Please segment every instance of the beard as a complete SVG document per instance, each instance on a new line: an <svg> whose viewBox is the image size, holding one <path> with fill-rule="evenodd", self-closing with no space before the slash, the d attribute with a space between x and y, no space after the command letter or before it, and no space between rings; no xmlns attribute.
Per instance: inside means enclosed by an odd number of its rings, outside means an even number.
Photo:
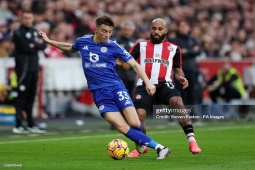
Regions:
<svg viewBox="0 0 255 170"><path fill-rule="evenodd" d="M162 43L165 38L165 35L160 36L159 38L155 38L152 34L150 34L150 38L152 43L154 44L158 44Z"/></svg>

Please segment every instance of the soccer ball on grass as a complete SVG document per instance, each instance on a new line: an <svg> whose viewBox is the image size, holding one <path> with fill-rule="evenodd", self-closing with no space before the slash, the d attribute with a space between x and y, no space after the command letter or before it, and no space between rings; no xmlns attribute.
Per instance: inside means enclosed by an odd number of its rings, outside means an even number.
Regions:
<svg viewBox="0 0 255 170"><path fill-rule="evenodd" d="M116 160L120 160L126 158L129 153L129 149L128 144L123 140L119 139L115 139L111 141L107 146L107 152L110 157Z"/></svg>

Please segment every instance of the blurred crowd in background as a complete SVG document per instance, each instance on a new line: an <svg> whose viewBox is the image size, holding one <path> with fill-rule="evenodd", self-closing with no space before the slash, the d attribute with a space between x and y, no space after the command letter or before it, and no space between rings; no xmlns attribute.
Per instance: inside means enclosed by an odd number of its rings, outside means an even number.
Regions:
<svg viewBox="0 0 255 170"><path fill-rule="evenodd" d="M183 57L183 68L191 68L191 63L193 63L197 81L188 81L195 86L190 86L192 90L190 94L195 92L195 96L188 97L188 101L195 102L186 104L202 103L203 97L203 91L207 85L204 78L200 72L198 66L194 64L196 60L205 59L221 59L228 58L232 61L239 61L247 59L255 59L255 0L117 0L17 0L0 0L0 58L12 57L15 48L12 39L12 32L20 26L19 18L22 11L32 11L34 14L34 27L39 31L44 31L50 38L54 40L73 43L77 38L87 34L94 34L95 23L94 22L97 17L105 14L110 16L114 19L116 26L111 38L115 40L127 50L137 41L150 38L150 25L152 20L156 18L162 18L167 22L168 32L166 39L171 42L176 42L173 40L180 40L180 33L188 34L188 38L180 45L177 43L182 49ZM87 89L76 98L79 102L73 102L73 110L83 110L81 111L88 110L98 115L97 111L93 106L93 99L87 100L91 95ZM47 48L39 54L40 58L77 58L81 56L77 53L66 53L52 46L47 46ZM131 69L127 74L118 74L122 77L127 89L130 85L130 93L136 82ZM54 104L48 104L46 105L55 107L44 110L53 113L54 108L62 108L55 106L54 101L58 101L58 97L52 97L51 92L45 91L47 95L47 101ZM187 52L187 48L192 51L194 46L194 42L200 46L198 52ZM86 107L80 107L79 103L85 103ZM132 79L132 83L128 80L123 77ZM185 58L193 60L188 62ZM184 57L186 53L189 57ZM67 108L65 103L63 108ZM191 57L190 54L196 55Z"/></svg>
<svg viewBox="0 0 255 170"><path fill-rule="evenodd" d="M177 22L181 20L187 20L191 28L191 34L201 43L203 50L199 57L204 58L208 57L212 58L229 57L234 60L240 60L248 58L255 58L255 2L252 0L182 0L106 0L70 0L0 0L0 57L5 57L10 56L14 47L11 41L11 32L19 26L18 16L22 10L30 10L34 12L35 16L35 27L39 30L45 31L53 39L60 41L74 42L77 37L87 34L93 33L94 23L95 18L103 14L109 14L115 21L117 26L114 32L113 38L117 36L118 31L120 27L120 23L126 20L133 21L136 27L134 37L136 40L149 38L149 29L150 23L155 17L163 17L167 22L169 30L167 38L172 39L176 36ZM44 57L50 58L73 57L78 55L66 54L52 47L48 47L44 52Z"/></svg>

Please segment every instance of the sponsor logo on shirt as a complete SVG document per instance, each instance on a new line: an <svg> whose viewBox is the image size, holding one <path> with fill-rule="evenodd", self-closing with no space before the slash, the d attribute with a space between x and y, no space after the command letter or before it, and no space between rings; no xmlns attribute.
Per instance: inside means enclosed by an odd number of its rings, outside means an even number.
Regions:
<svg viewBox="0 0 255 170"><path fill-rule="evenodd" d="M88 46L87 45L83 47L84 50L88 50Z"/></svg>
<svg viewBox="0 0 255 170"><path fill-rule="evenodd" d="M90 54L89 52L90 61L94 63L99 61L99 55L95 53L90 52Z"/></svg>
<svg viewBox="0 0 255 170"><path fill-rule="evenodd" d="M144 59L144 63L160 63L164 65L162 66L168 67L169 65L169 61L167 60L160 59L146 58L148 59Z"/></svg>
<svg viewBox="0 0 255 170"><path fill-rule="evenodd" d="M91 63L89 62L85 63L84 66L86 68L92 67L97 68L102 67L106 68L107 67L107 63L98 63L99 59L99 55L95 53L90 52L89 54L89 58L91 62Z"/></svg>
<svg viewBox="0 0 255 170"><path fill-rule="evenodd" d="M107 64L105 63L85 63L85 67L87 68L92 67L97 68L101 67L102 69L102 67L105 68L107 67Z"/></svg>

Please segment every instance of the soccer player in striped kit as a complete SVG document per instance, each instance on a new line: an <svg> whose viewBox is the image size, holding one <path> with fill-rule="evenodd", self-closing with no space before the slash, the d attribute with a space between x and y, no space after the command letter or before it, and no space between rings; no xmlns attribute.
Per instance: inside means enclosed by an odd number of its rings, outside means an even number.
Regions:
<svg viewBox="0 0 255 170"><path fill-rule="evenodd" d="M183 85L183 90L189 86L187 79L186 79L182 69L182 62L181 49L176 45L166 41L165 38L168 30L167 29L165 20L158 18L152 21L150 31L150 40L143 40L138 42L130 49L130 53L138 62L145 71L147 75L150 80L156 87L156 93L152 96L148 95L144 84L143 80L139 78L138 80L136 89L133 101L139 117L143 124L143 132L146 133L146 128L144 120L147 114L150 110L153 104L154 99L159 102L166 105L174 106L181 109L185 108L179 91L175 87L172 80L171 75L173 69L174 75L176 79ZM193 127L190 120L186 119L187 120L179 120L179 124L183 129L185 133L189 143L189 149L193 154L197 154L201 152L201 150L198 146L195 139ZM139 157L140 153L136 150L135 150L129 154L128 157ZM147 150L145 148L145 153Z"/></svg>

